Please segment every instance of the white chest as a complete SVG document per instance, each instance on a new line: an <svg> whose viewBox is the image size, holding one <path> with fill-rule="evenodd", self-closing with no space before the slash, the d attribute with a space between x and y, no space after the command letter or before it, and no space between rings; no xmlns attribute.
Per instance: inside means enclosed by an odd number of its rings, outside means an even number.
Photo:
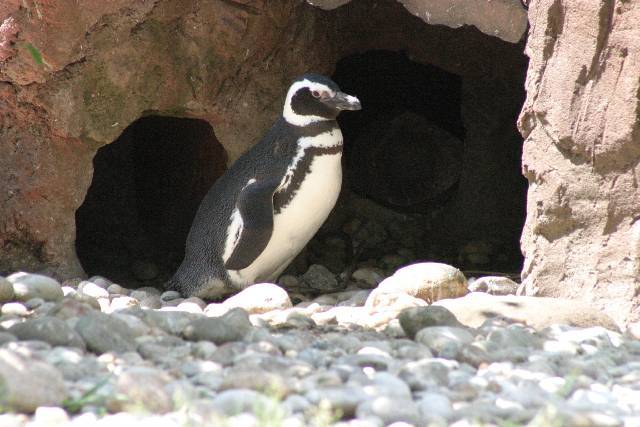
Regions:
<svg viewBox="0 0 640 427"><path fill-rule="evenodd" d="M261 281L274 281L292 260L303 248L318 230L335 205L340 192L342 179L341 152L314 155L310 161L308 171L304 174L299 186L289 201L274 217L272 236L266 248L251 265L241 271L229 271L230 279L238 285L246 285ZM334 147L342 143L342 136L339 130L327 134L323 139L314 138L313 145L309 143L305 146L305 140L301 141L298 161L303 162L304 150L313 147ZM291 173L283 177L282 188L291 184Z"/></svg>

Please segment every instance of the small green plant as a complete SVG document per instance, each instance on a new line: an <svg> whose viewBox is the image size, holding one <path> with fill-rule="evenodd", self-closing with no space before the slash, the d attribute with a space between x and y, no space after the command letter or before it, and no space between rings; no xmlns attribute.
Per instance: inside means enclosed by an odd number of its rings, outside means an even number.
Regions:
<svg viewBox="0 0 640 427"><path fill-rule="evenodd" d="M43 65L48 68L52 68L50 64L46 62L40 50L31 43L28 42L23 45L25 49L29 52L35 62L39 65Z"/></svg>
<svg viewBox="0 0 640 427"><path fill-rule="evenodd" d="M314 427L328 427L342 418L342 411L338 408L333 409L330 401L324 399L319 402L317 406L312 408L307 412L307 416L311 423L310 425Z"/></svg>
<svg viewBox="0 0 640 427"><path fill-rule="evenodd" d="M91 388L84 393L77 399L65 399L62 404L63 408L68 412L74 414L78 413L82 410L83 406L88 405L94 404L100 406L103 402L103 397L98 396L97 392L109 382L109 377L106 377L98 382Z"/></svg>

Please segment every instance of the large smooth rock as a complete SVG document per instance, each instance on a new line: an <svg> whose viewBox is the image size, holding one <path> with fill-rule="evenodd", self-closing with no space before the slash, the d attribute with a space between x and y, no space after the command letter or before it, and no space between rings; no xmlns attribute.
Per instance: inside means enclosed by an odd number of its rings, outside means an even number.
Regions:
<svg viewBox="0 0 640 427"><path fill-rule="evenodd" d="M185 338L194 341L198 341L202 340L211 341L217 345L220 345L229 342L242 340L252 329L252 325L247 314L243 309L236 308L219 317L200 317L185 327L183 334Z"/></svg>
<svg viewBox="0 0 640 427"><path fill-rule="evenodd" d="M449 298L454 298L465 295L468 292L467 287L466 279L463 273L456 268L446 264L429 262L408 265L399 269L391 276L383 280L371 294L369 298L375 298L377 294L384 293L405 293L414 297L419 298L429 303L442 299Z"/></svg>
<svg viewBox="0 0 640 427"><path fill-rule="evenodd" d="M12 284L15 297L18 301L27 301L33 298L41 298L47 301L57 301L62 299L64 295L60 283L56 280L43 275L20 272L7 276L7 280Z"/></svg>
<svg viewBox="0 0 640 427"><path fill-rule="evenodd" d="M85 344L79 334L75 331L65 322L58 318L49 316L45 316L40 318L29 320L14 325L7 330L21 340L39 340L44 341L54 346L66 346L77 347L83 349L85 348Z"/></svg>
<svg viewBox="0 0 640 427"><path fill-rule="evenodd" d="M451 326L458 327L462 326L453 313L441 306L429 306L427 307L414 307L403 310L398 317L401 327L409 338L413 339L418 331L424 328L434 326Z"/></svg>
<svg viewBox="0 0 640 427"><path fill-rule="evenodd" d="M3 407L20 412L32 413L40 406L60 406L66 397L67 393L61 373L52 366L39 360L27 357L22 354L5 349L0 349L0 383L2 390L0 394L0 402Z"/></svg>
<svg viewBox="0 0 640 427"><path fill-rule="evenodd" d="M268 283L261 283L250 286L237 294L225 300L223 305L228 308L242 308L250 314L259 314L278 309L284 309L292 307L291 301L286 291L282 288L274 284Z"/></svg>
<svg viewBox="0 0 640 427"><path fill-rule="evenodd" d="M470 327L478 327L488 319L496 317L505 317L514 321L521 322L539 330L554 324L564 324L583 327L601 326L615 331L619 330L617 324L607 315L595 306L586 302L557 298L532 297L520 296L494 296L483 293L471 293L462 298L440 300L434 304L444 307L453 313L460 322Z"/></svg>
<svg viewBox="0 0 640 427"><path fill-rule="evenodd" d="M171 397L165 388L171 380L171 377L165 372L159 369L147 367L132 367L124 371L118 378L116 385L116 391L119 397L109 402L109 409L113 411L141 411L155 413L165 413L171 411L173 407L173 403Z"/></svg>
<svg viewBox="0 0 640 427"><path fill-rule="evenodd" d="M136 347L135 336L135 332L131 329L127 323L113 316L98 312L92 312L80 318L75 325L75 329L85 341L89 350L93 351L99 354L110 351L119 352L135 351Z"/></svg>

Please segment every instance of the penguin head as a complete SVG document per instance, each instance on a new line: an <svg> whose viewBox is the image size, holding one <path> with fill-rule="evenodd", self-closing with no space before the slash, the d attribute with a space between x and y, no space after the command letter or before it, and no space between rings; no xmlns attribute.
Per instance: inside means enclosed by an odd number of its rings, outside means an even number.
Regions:
<svg viewBox="0 0 640 427"><path fill-rule="evenodd" d="M325 120L334 120L342 110L361 110L360 101L354 96L341 92L337 84L327 77L316 74L304 74L292 83L288 91L284 107L283 116L286 121L295 126L305 126L312 123Z"/></svg>

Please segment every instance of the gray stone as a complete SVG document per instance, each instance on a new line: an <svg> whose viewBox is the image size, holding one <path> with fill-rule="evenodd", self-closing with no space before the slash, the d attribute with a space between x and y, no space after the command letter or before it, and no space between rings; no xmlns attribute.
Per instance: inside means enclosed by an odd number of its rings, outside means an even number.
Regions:
<svg viewBox="0 0 640 427"><path fill-rule="evenodd" d="M153 328L158 328L171 335L181 335L187 326L199 319L203 317L192 313L177 311L165 311L145 310L142 314L144 322Z"/></svg>
<svg viewBox="0 0 640 427"><path fill-rule="evenodd" d="M217 346L213 343L209 341L198 341L192 345L192 353L194 357L207 360L211 358L217 349Z"/></svg>
<svg viewBox="0 0 640 427"><path fill-rule="evenodd" d="M453 409L452 404L449 398L442 394L431 392L423 392L420 396L417 402L418 409L423 419L427 420L434 417L441 417L447 420L451 419L453 415Z"/></svg>
<svg viewBox="0 0 640 427"><path fill-rule="evenodd" d="M247 312L239 308L235 308L222 316L213 318L197 318L184 329L183 334L187 339L194 341L198 341L202 340L211 341L218 345L228 342L242 340L249 332L252 328Z"/></svg>
<svg viewBox="0 0 640 427"><path fill-rule="evenodd" d="M44 304L45 304L45 300L41 298L33 298L25 302L25 306L30 310L34 310L40 307Z"/></svg>
<svg viewBox="0 0 640 427"><path fill-rule="evenodd" d="M274 310L290 308L292 304L286 291L282 288L274 284L268 283L260 283L248 287L237 294L228 298L224 301L223 305L229 309L234 308L242 308L250 314L259 314Z"/></svg>
<svg viewBox="0 0 640 427"><path fill-rule="evenodd" d="M134 331L123 321L115 317L102 313L96 312L92 312L80 318L75 326L75 329L85 341L88 349L99 354L106 352L127 352L136 350L135 335Z"/></svg>
<svg viewBox="0 0 640 427"><path fill-rule="evenodd" d="M12 283L5 278L0 275L0 303L12 301L15 296Z"/></svg>
<svg viewBox="0 0 640 427"><path fill-rule="evenodd" d="M0 346L3 346L5 343L17 341L17 337L7 332L0 332Z"/></svg>
<svg viewBox="0 0 640 427"><path fill-rule="evenodd" d="M408 338L413 339L418 331L424 328L434 326L444 326L461 327L463 326L451 312L444 307L434 306L429 306L425 307L414 307L403 310L398 317L401 325Z"/></svg>
<svg viewBox="0 0 640 427"><path fill-rule="evenodd" d="M363 283L367 285L367 288L373 288L377 286L384 278L384 272L379 269L367 267L363 267L354 271L352 275L351 274L352 279L356 280Z"/></svg>
<svg viewBox="0 0 640 427"><path fill-rule="evenodd" d="M114 399L107 404L111 411L147 411L153 413L167 413L173 409L173 403L171 397L165 388L170 383L171 379L168 374L159 369L147 367L134 367L126 369L118 378L116 385L116 391L122 398Z"/></svg>
<svg viewBox="0 0 640 427"><path fill-rule="evenodd" d="M212 400L211 404L221 415L232 416L244 412L253 412L257 407L264 406L269 404L268 399L266 396L253 390L243 389L237 389L233 390L227 390L220 393Z"/></svg>
<svg viewBox="0 0 640 427"><path fill-rule="evenodd" d="M40 406L61 406L63 400L67 397L67 393L62 376L58 370L46 363L26 356L18 352L0 348L0 382L3 391L0 395L0 404L5 408L21 412L32 413Z"/></svg>
<svg viewBox="0 0 640 427"><path fill-rule="evenodd" d="M519 285L510 278L501 276L485 276L470 282L468 287L470 292L484 292L493 295L515 295Z"/></svg>
<svg viewBox="0 0 640 427"><path fill-rule="evenodd" d="M111 294L124 295L129 295L130 292L129 289L125 288L118 284L111 284L107 287L107 291Z"/></svg>
<svg viewBox="0 0 640 427"><path fill-rule="evenodd" d="M465 344L469 344L473 341L474 337L467 329L457 327L439 326L435 326L422 329L415 336L416 341L426 346L437 355L444 356L444 352L447 351L447 358L453 358L458 350ZM450 351L453 353L448 353Z"/></svg>
<svg viewBox="0 0 640 427"><path fill-rule="evenodd" d="M170 290L162 293L160 297L163 302L165 302L173 300L182 297L180 293L176 291Z"/></svg>
<svg viewBox="0 0 640 427"><path fill-rule="evenodd" d="M397 422L402 422L416 425L420 419L418 408L414 402L410 399L404 399L392 398L384 396L380 396L373 399L364 401L359 404L356 410L356 416L359 418L367 418L373 416L382 420L385 426Z"/></svg>
<svg viewBox="0 0 640 427"><path fill-rule="evenodd" d="M398 373L399 378L406 382L412 390L425 390L437 387L447 386L448 382L449 372L458 368L459 364L457 362L450 360L436 358L434 359L423 359L416 361L409 362L402 366Z"/></svg>
<svg viewBox="0 0 640 427"><path fill-rule="evenodd" d="M40 318L27 320L21 323L13 325L8 331L21 340L38 340L46 342L54 346L64 346L75 347L85 349L85 343L78 333L69 327L66 322L55 317L46 316Z"/></svg>
<svg viewBox="0 0 640 427"><path fill-rule="evenodd" d="M322 265L312 264L308 269L301 277L302 282L309 288L323 292L332 292L341 289L335 276L332 272Z"/></svg>
<svg viewBox="0 0 640 427"><path fill-rule="evenodd" d="M341 386L337 387L323 387L312 390L305 394L306 399L314 405L318 405L322 402L326 400L332 409L340 411L344 417L352 417L355 413L356 409L360 403L368 399L368 397L361 388L352 386Z"/></svg>
<svg viewBox="0 0 640 427"><path fill-rule="evenodd" d="M47 301L58 301L62 299L64 295L59 282L54 279L43 275L20 272L10 275L7 279L12 285L15 297L19 301L26 301L30 299L39 297Z"/></svg>

